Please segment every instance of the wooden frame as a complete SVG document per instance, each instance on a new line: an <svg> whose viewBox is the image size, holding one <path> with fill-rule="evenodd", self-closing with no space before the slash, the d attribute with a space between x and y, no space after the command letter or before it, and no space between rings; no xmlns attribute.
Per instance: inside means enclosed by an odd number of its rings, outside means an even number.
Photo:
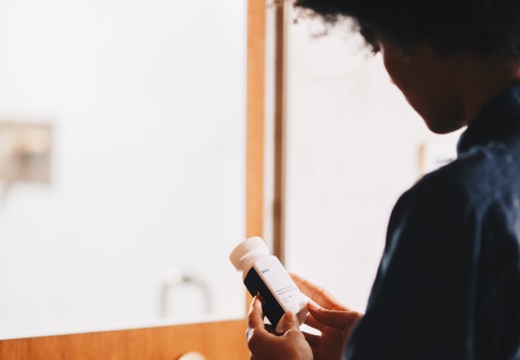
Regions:
<svg viewBox="0 0 520 360"><path fill-rule="evenodd" d="M273 254L278 257L282 264L285 263L285 213L286 203L285 198L286 168L286 42L287 32L286 9L287 3L283 1L276 5L275 14L275 42L274 97L274 164L273 225Z"/></svg>
<svg viewBox="0 0 520 360"><path fill-rule="evenodd" d="M249 354L245 340L246 319L227 321L124 330L62 335L0 341L0 360L52 360L56 359L89 360L119 359L124 360L141 359L146 360L177 359L186 352L197 351L212 360L249 359ZM248 0L247 119L247 220L246 230L247 236L262 235L263 230L264 148L265 36L265 26L266 6L264 0Z"/></svg>
<svg viewBox="0 0 520 360"><path fill-rule="evenodd" d="M248 19L248 36L247 89L247 201L246 209L247 217L246 236L263 236L264 190L264 165L265 141L264 130L265 124L264 120L265 116L265 58L266 6L264 0L249 0Z"/></svg>

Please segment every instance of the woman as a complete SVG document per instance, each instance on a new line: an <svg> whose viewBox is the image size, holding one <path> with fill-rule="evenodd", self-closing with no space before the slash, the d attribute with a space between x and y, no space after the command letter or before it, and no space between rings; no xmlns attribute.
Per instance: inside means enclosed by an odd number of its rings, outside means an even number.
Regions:
<svg viewBox="0 0 520 360"><path fill-rule="evenodd" d="M293 313L284 317L284 334L275 336L264 328L260 298L253 299L249 315L248 342L252 360L299 359L520 359L520 0L438 0L434 1L386 0L296 0L294 6L329 23L351 19L374 52L381 52L384 65L390 77L432 132L439 134L449 133L467 126L457 145L457 160L425 176L401 196L394 207L389 222L385 249L364 315L350 310L317 285L293 275L301 290L311 299L307 324L320 331L321 335L303 334Z"/></svg>

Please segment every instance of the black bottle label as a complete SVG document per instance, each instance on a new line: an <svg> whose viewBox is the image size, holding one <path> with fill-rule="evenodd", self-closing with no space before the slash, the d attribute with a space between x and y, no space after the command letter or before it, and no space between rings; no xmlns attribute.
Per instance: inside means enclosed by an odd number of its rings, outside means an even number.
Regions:
<svg viewBox="0 0 520 360"><path fill-rule="evenodd" d="M284 310L257 272L253 266L248 272L244 281L246 287L251 295L254 296L258 294L262 297L263 303L263 311L264 315L270 322L275 328L276 326L285 313Z"/></svg>

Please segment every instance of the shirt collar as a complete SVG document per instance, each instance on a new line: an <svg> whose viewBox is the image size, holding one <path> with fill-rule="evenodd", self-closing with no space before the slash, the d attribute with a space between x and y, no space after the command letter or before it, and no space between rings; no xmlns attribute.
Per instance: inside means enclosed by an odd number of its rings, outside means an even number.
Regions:
<svg viewBox="0 0 520 360"><path fill-rule="evenodd" d="M467 128L460 137L457 146L457 152L459 155L475 145L484 143L492 139L495 134L509 124L516 122L520 123L520 85L518 84L505 89L488 102L474 118L469 123Z"/></svg>

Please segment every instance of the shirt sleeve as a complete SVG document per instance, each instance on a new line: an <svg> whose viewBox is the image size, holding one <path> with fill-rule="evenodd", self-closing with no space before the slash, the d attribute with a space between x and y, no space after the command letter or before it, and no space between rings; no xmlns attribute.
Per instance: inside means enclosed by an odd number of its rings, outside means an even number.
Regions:
<svg viewBox="0 0 520 360"><path fill-rule="evenodd" d="M451 184L442 184L432 181L421 181L401 197L394 208L389 224L385 249L371 293L365 315L356 326L345 349L345 359L351 360L382 359L455 359L460 360L473 358L472 353L473 326L475 279L479 244L478 215L460 188Z"/></svg>

